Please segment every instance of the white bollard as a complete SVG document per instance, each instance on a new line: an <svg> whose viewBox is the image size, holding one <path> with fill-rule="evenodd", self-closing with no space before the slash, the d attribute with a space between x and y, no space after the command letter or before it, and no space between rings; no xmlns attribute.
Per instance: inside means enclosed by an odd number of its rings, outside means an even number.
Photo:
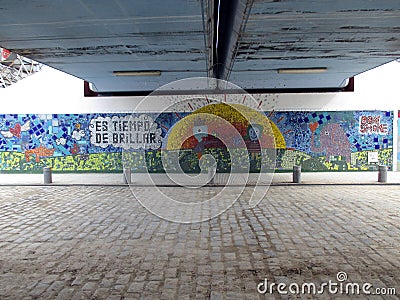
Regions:
<svg viewBox="0 0 400 300"><path fill-rule="evenodd" d="M131 169L130 167L128 168L123 168L123 183L126 184L131 184Z"/></svg>
<svg viewBox="0 0 400 300"><path fill-rule="evenodd" d="M214 182L215 174L215 170L214 166L210 166L208 169L207 173L208 177L208 184L212 185L216 182Z"/></svg>

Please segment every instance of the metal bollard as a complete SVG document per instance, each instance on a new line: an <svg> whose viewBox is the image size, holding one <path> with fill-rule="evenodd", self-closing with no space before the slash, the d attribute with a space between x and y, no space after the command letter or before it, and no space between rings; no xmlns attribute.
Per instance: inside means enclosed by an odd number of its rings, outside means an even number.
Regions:
<svg viewBox="0 0 400 300"><path fill-rule="evenodd" d="M378 182L384 183L387 182L387 166L384 166L382 165L378 167Z"/></svg>
<svg viewBox="0 0 400 300"><path fill-rule="evenodd" d="M126 184L131 184L131 169L130 167L128 168L123 168L123 183Z"/></svg>
<svg viewBox="0 0 400 300"><path fill-rule="evenodd" d="M293 183L301 183L301 166L293 166Z"/></svg>
<svg viewBox="0 0 400 300"><path fill-rule="evenodd" d="M44 184L48 184L52 183L52 172L51 167L44 167L43 170L44 180Z"/></svg>
<svg viewBox="0 0 400 300"><path fill-rule="evenodd" d="M214 178L215 180L216 169L215 171L215 166L209 166L207 172L208 179L208 183L207 184L213 185L215 183Z"/></svg>

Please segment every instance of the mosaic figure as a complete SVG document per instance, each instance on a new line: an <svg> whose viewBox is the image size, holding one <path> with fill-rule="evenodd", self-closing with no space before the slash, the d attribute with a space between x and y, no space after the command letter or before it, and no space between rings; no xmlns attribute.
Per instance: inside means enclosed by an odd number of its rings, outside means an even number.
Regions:
<svg viewBox="0 0 400 300"><path fill-rule="evenodd" d="M309 125L311 132L312 130L311 143L311 151L316 153L320 153L324 152L328 162L332 156L340 156L345 157L346 162L350 164L351 156L351 145L348 138L346 134L340 125L336 123L331 123L324 125L320 131L319 138L319 147L316 146L315 137L315 132L318 126L314 123Z"/></svg>

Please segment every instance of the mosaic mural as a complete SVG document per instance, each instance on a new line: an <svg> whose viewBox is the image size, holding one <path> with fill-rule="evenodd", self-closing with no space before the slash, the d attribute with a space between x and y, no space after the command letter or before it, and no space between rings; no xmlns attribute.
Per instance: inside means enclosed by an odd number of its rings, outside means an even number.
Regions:
<svg viewBox="0 0 400 300"><path fill-rule="evenodd" d="M134 115L128 114L0 114L0 172L24 172L28 173L41 172L44 166L51 166L54 171L67 172L122 172L122 149L130 150L130 163L134 171L139 172L148 167L150 172L163 172L164 168L160 155L160 149L167 151L178 151L182 169L188 172L199 172L199 158L204 154L211 154L218 159L217 172L226 172L230 170L229 154L222 142L209 134L213 129L211 124L196 124L184 123L194 113L211 113L221 116L234 125L240 133L247 149L236 147L245 159L248 154L251 172L259 171L260 151L268 151L272 137L277 153L276 170L291 171L294 165L301 165L304 171L358 171L375 169L381 164L392 168L393 146L393 112L387 111L302 112L294 111L279 111L265 112L263 116L255 118L255 123L250 124L234 112L219 104L214 106L204 107L193 113L179 112L157 114L153 113L146 113ZM180 135L185 129L190 136L182 144L176 143ZM272 132L265 131L267 127L271 128ZM232 145L239 143L232 140ZM260 136L266 137L263 141Z"/></svg>

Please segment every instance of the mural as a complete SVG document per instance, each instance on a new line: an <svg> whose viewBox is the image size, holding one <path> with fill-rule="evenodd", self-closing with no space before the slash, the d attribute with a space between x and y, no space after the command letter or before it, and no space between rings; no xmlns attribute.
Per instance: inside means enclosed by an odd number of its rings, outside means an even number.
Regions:
<svg viewBox="0 0 400 300"><path fill-rule="evenodd" d="M335 170L339 171L354 170L375 170L378 164L383 164L391 168L392 164L393 132L392 128L393 120L393 112L387 111L348 111L344 112L275 112L271 114L271 118L283 132L287 146L278 160L278 169L289 169L294 164L301 164L304 170L313 170L326 171ZM364 119L378 121L380 130L375 130L375 124L364 124ZM371 152L378 154L378 161L369 161L368 157ZM373 126L371 130L369 125Z"/></svg>
<svg viewBox="0 0 400 300"><path fill-rule="evenodd" d="M205 154L211 154L218 159L217 172L230 172L230 158L227 145L242 154L245 159L248 154L251 172L257 172L260 168L260 151L270 151L273 147L277 152L276 170L281 171L291 171L294 165L301 165L304 171L359 171L376 169L379 164L387 165L391 170L393 153L393 112L385 111L302 112L296 111L276 111L260 113L250 110L245 118L230 106L222 103L205 106L193 112L185 112L123 114L6 114L0 115L0 172L41 172L44 166L51 166L54 171L67 172L122 172L122 150L130 150L130 163L134 171L141 172L147 167L150 172L164 172L164 167L173 168L175 166L163 166L159 149L169 152L178 151L181 168L188 172L200 172L199 159ZM193 115L205 113L215 115L230 123L240 136L233 136L227 131L218 133L219 127L209 120L198 118L193 119Z"/></svg>

